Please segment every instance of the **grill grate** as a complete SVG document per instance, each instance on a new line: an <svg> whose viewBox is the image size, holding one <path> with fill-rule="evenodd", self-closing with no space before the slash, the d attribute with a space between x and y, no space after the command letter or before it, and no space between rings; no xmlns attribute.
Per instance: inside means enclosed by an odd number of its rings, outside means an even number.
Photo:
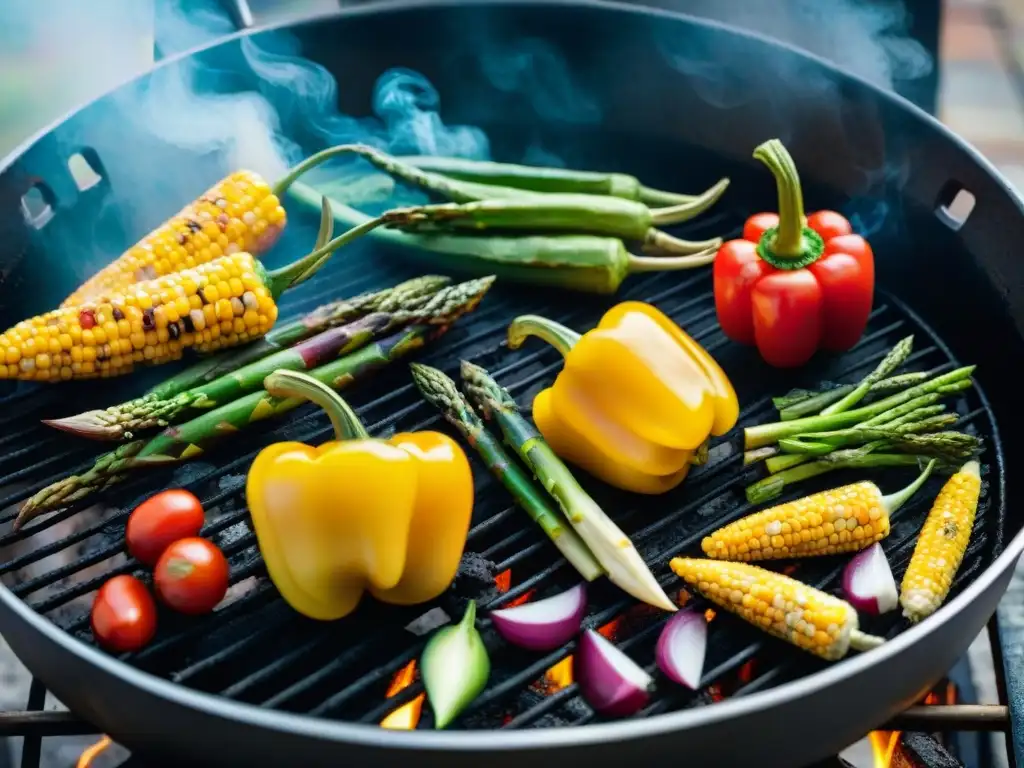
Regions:
<svg viewBox="0 0 1024 768"><path fill-rule="evenodd" d="M93 592L114 573L149 576L123 552L123 525L131 509L141 498L170 485L190 488L204 500L208 522L202 534L220 544L231 563L231 588L225 604L212 616L193 620L162 611L158 636L148 648L122 659L180 684L267 707L374 724L424 692L419 681L387 697L391 679L419 656L425 640L405 628L430 608L458 616L464 596L479 600L480 625L492 654L491 684L459 720L459 728L531 728L592 722L596 717L572 685L544 683L546 672L574 652L575 642L541 657L504 646L490 627L486 612L536 592L540 597L572 585L575 575L471 452L477 487L477 505L467 547L467 569L450 592L434 605L405 608L383 607L368 600L347 620L322 625L297 615L285 605L267 579L244 504L244 473L257 450L282 438L315 443L330 438L329 422L309 405L283 423L268 423L247 432L244 448L223 445L204 461L138 476L104 497L105 507L75 508L34 521L24 531L0 535L0 574L16 595L81 639L92 643L87 615ZM852 352L789 374L764 368L753 352L728 343L717 328L708 272L637 278L614 301L630 298L656 303L721 361L743 402L740 427L775 418L768 395L826 380L849 381L867 373L900 337L915 333L915 350L905 369L940 370L957 364L943 344L898 299L881 293L864 338ZM669 593L682 587L666 565L671 554L697 551L700 539L714 528L750 512L742 491L763 470L743 467L739 429L712 449L708 463L692 472L682 487L652 500L612 491L580 475L583 483L632 538ZM503 343L504 326L516 313L544 313L581 330L592 326L613 300L583 297L566 312L564 294L497 287L479 308L419 357L452 374L463 357L482 364L525 406L561 367L560 356L544 344L511 353ZM705 674L700 692L665 687L637 717L711 703L722 696L743 696L814 672L825 664L764 635L730 615L718 613L711 623ZM39 392L18 392L0 400L1 447L14 448L0 460L0 511L0 524L7 530L20 502L48 483L91 465L97 445L51 434L36 421L59 407L60 395L49 387ZM417 394L401 364L379 374L372 385L355 387L346 395L373 434L447 426ZM608 584L593 585L587 626L604 627L615 621L614 641L649 671L654 671L653 650L664 615L637 605ZM350 295L415 273L382 266L360 246L284 302L282 318L305 311L337 295L338 284ZM989 445L983 463L987 476L975 533L954 587L955 594L1001 551L1002 503L995 480L997 446ZM885 548L898 578L909 559L915 535L942 480L932 478L925 490L896 514ZM835 591L843 561L835 557L799 562L792 575L821 588ZM973 389L956 403L964 430L990 435L994 416ZM740 217L722 213L686 230L685 236L704 237L730 228ZM897 613L864 621L866 631L891 637L906 627ZM784 499L860 477L844 472L806 483ZM905 483L905 474L872 473L885 490ZM511 576L504 591L492 579L498 573ZM420 727L430 727L430 714L425 708Z"/></svg>

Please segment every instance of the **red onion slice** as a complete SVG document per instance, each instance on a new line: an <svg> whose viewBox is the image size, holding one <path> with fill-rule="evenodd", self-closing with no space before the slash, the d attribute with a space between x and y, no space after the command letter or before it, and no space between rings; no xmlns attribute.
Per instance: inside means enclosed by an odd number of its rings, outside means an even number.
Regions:
<svg viewBox="0 0 1024 768"><path fill-rule="evenodd" d="M857 554L844 569L842 585L848 600L857 610L876 615L894 610L898 605L898 590L890 567L880 543L876 542L870 547Z"/></svg>
<svg viewBox="0 0 1024 768"><path fill-rule="evenodd" d="M530 602L510 608L492 611L490 615L496 629L507 641L515 645L532 650L547 651L560 647L577 635L587 608L587 599L585 587L582 583L573 588L554 596L534 602Z"/></svg>
<svg viewBox="0 0 1024 768"><path fill-rule="evenodd" d="M626 716L636 713L649 701L654 682L649 674L604 637L592 630L588 630L581 636L577 652L574 656L573 675L579 686L585 700L596 711L607 716Z"/></svg>
<svg viewBox="0 0 1024 768"><path fill-rule="evenodd" d="M707 623L703 614L691 609L684 609L670 618L661 633L656 648L656 661L659 668L668 678L691 689L697 689L700 683L707 645Z"/></svg>

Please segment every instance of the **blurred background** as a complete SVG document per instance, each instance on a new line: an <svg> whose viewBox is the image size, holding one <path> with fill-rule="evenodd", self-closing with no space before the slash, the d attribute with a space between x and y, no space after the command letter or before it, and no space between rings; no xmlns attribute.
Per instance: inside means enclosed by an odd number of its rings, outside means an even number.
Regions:
<svg viewBox="0 0 1024 768"><path fill-rule="evenodd" d="M639 3L687 12L758 30L828 58L870 80L892 82L895 90L938 118L984 153L1024 195L1024 0L839 0L632 0ZM0 158L6 157L75 108L146 71L161 59L213 41L247 25L261 26L329 12L341 5L371 2L375 0L37 0L0 0ZM0 710L24 708L30 677L0 639ZM887 61L874 62L860 53L851 18L867 6L878 8L871 16L879 27L867 32L889 42ZM971 667L980 702L997 701L987 642L980 640L971 650ZM93 737L45 740L42 766L73 766ZM21 739L0 740L0 768L18 764ZM1024 604L1024 569L1003 603ZM111 748L93 768L116 764L124 755ZM994 765L1006 765L1000 736L993 741Z"/></svg>

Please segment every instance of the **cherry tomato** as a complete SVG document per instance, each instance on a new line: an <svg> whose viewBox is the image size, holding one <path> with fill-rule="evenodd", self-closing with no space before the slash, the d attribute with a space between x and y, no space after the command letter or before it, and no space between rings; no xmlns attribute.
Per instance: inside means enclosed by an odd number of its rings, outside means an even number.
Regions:
<svg viewBox="0 0 1024 768"><path fill-rule="evenodd" d="M105 582L96 595L91 612L91 624L94 637L103 647L115 652L136 651L145 646L154 636L156 628L156 605L145 584L130 575L118 575Z"/></svg>
<svg viewBox="0 0 1024 768"><path fill-rule="evenodd" d="M180 612L195 615L210 612L223 599L228 587L229 566L223 554L216 546L206 539L193 537L175 541L163 552L154 570L154 582L157 594L162 602Z"/></svg>
<svg viewBox="0 0 1024 768"><path fill-rule="evenodd" d="M125 532L128 551L141 563L153 566L167 547L176 540L197 536L205 521L205 514L199 499L186 490L172 489L156 494L139 505L129 517Z"/></svg>

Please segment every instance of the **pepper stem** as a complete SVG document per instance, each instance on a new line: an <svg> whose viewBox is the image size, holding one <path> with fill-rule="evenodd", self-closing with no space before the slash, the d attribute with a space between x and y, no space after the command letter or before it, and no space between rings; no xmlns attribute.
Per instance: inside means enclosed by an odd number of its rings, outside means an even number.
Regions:
<svg viewBox="0 0 1024 768"><path fill-rule="evenodd" d="M818 259L822 255L824 244L819 234L807 227L801 185L797 168L791 156L778 139L772 139L756 147L753 156L765 164L775 177L777 188L779 225L765 232L759 244L759 253L765 261L780 269L794 269L804 267Z"/></svg>
<svg viewBox="0 0 1024 768"><path fill-rule="evenodd" d="M323 267L337 249L354 240L384 223L383 217L375 217L355 226L338 236L328 240L305 256L290 264L266 273L265 280L272 295L276 299L285 291L307 280ZM318 243L326 240L333 227L333 219L328 198L324 196L322 200L321 226L318 235Z"/></svg>
<svg viewBox="0 0 1024 768"><path fill-rule="evenodd" d="M326 385L304 373L282 369L273 372L264 379L264 389L273 396L278 397L306 399L314 403L326 412L330 419L338 441L369 438L369 434L353 410L336 392Z"/></svg>
<svg viewBox="0 0 1024 768"><path fill-rule="evenodd" d="M557 322L538 315L522 315L514 319L509 325L507 337L509 349L518 349L529 336L535 336L545 341L555 348L564 358L581 338L579 333Z"/></svg>
<svg viewBox="0 0 1024 768"><path fill-rule="evenodd" d="M907 502L929 477L936 463L935 459L932 459L918 477L910 484L901 490L882 497L882 505L890 515L894 513L900 507Z"/></svg>
<svg viewBox="0 0 1024 768"><path fill-rule="evenodd" d="M308 171L337 156L345 154L363 154L372 149L364 145L356 144L346 144L332 147L322 150L305 159L289 170L287 174L273 186L272 191L278 197L284 192L300 177Z"/></svg>

